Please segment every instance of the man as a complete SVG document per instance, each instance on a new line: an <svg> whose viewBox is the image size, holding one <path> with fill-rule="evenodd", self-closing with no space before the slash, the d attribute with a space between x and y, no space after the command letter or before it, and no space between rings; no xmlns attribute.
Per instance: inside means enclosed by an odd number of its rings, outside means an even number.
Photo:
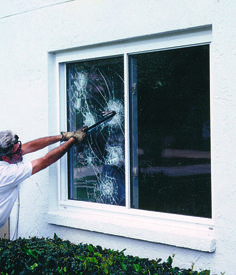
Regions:
<svg viewBox="0 0 236 275"><path fill-rule="evenodd" d="M0 228L4 225L10 215L12 209L17 198L20 183L32 175L46 168L58 160L76 143L81 143L86 136L86 132L87 126L75 132L63 132L59 135L40 138L26 143L22 144L17 135L8 130L0 132ZM23 155L37 151L55 143L61 141L67 141L49 152L45 156L23 164Z"/></svg>

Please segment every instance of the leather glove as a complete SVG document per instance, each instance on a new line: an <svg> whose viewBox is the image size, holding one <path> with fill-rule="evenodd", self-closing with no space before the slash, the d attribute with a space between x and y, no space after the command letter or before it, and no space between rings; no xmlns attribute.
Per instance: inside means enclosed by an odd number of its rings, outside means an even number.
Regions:
<svg viewBox="0 0 236 275"><path fill-rule="evenodd" d="M74 131L72 132L61 132L62 137L61 140L62 141L67 141L72 137L74 136L75 132Z"/></svg>
<svg viewBox="0 0 236 275"><path fill-rule="evenodd" d="M88 127L86 126L84 127L83 127L76 131L73 136L77 142L77 143L81 143L83 141L87 134L87 131L86 131Z"/></svg>

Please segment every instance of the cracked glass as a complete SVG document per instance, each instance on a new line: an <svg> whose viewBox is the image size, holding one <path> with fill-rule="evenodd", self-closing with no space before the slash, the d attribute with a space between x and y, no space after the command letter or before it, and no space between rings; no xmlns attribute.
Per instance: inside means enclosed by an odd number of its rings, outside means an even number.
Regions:
<svg viewBox="0 0 236 275"><path fill-rule="evenodd" d="M81 62L67 63L67 109L68 127L69 131L74 131L83 126L90 126L98 122L104 118L104 115L111 111L116 111L115 116L109 120L100 124L88 132L86 140L82 143L70 150L68 161L69 173L69 199L98 203L125 206L125 181L124 158L124 86L123 57L118 57L114 58L109 58L99 59Z"/></svg>

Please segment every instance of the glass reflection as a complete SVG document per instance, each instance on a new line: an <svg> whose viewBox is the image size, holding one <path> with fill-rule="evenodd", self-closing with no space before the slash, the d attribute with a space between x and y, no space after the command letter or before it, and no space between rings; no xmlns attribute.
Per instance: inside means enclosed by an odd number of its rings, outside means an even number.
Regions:
<svg viewBox="0 0 236 275"><path fill-rule="evenodd" d="M131 156L132 208L204 217L211 217L211 173L210 140L210 116L209 61L209 45L200 46L135 55L130 56L130 89L132 121L131 119L132 131L131 139L132 141Z"/></svg>

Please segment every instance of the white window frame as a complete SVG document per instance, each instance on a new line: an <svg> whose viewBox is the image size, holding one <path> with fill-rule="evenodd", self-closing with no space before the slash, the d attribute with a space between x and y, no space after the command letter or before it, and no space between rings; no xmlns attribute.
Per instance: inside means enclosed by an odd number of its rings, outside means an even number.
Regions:
<svg viewBox="0 0 236 275"><path fill-rule="evenodd" d="M67 167L67 156L63 157L60 161L50 167L49 172L50 181L48 222L53 224L114 235L193 249L202 251L215 252L216 243L214 235L214 219L203 218L181 215L148 211L130 208L130 183L130 161L129 140L129 111L128 54L147 52L157 50L172 49L207 44L211 44L212 34L212 29L210 25L199 27L165 33L149 35L116 41L84 46L73 49L67 49L63 50L59 49L53 50L48 53L49 89L49 123L50 135L67 129L66 120L66 62L72 62L100 58L113 57L123 55L124 57L125 131L125 139L126 145L125 158L126 202L126 206L116 206L71 200L68 200Z"/></svg>

